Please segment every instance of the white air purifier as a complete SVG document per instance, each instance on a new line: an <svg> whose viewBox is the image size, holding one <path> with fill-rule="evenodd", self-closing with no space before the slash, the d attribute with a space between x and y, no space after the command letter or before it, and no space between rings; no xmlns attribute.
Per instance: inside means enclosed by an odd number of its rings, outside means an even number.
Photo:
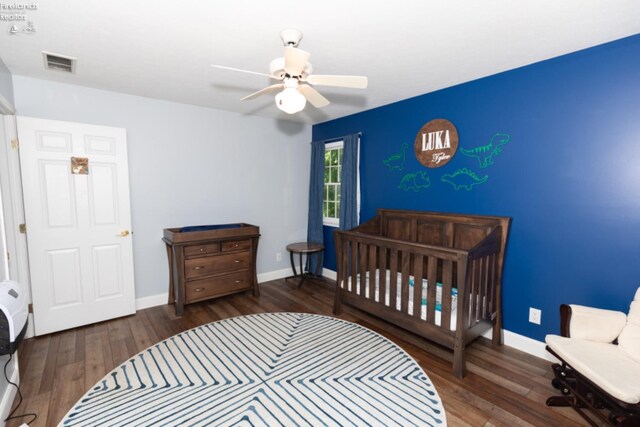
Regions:
<svg viewBox="0 0 640 427"><path fill-rule="evenodd" d="M26 333L28 317L28 303L25 288L17 282L10 280L0 281L0 355L10 354L14 353Z"/></svg>

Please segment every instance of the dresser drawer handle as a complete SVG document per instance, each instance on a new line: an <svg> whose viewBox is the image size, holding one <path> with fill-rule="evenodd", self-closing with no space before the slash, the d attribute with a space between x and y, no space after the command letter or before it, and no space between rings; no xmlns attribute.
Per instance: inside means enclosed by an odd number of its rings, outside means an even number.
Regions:
<svg viewBox="0 0 640 427"><path fill-rule="evenodd" d="M242 260L236 260L233 262L238 263L242 262L240 261Z"/></svg>
<svg viewBox="0 0 640 427"><path fill-rule="evenodd" d="M204 252L204 248L200 248L200 252Z"/></svg>
<svg viewBox="0 0 640 427"><path fill-rule="evenodd" d="M206 288L196 288L195 287L194 292L200 292L204 290Z"/></svg>
<svg viewBox="0 0 640 427"><path fill-rule="evenodd" d="M235 244L235 248L238 248L239 246L239 244Z"/></svg>
<svg viewBox="0 0 640 427"><path fill-rule="evenodd" d="M243 281L241 280L236 280L235 283L240 283Z"/></svg>
<svg viewBox="0 0 640 427"><path fill-rule="evenodd" d="M204 268L204 266L196 266L195 265L194 270L199 270Z"/></svg>

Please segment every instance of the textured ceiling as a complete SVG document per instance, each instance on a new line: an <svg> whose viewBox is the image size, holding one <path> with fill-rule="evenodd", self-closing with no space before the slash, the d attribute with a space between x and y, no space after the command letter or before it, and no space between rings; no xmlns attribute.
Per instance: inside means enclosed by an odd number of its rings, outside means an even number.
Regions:
<svg viewBox="0 0 640 427"><path fill-rule="evenodd" d="M34 34L9 34L9 21L0 21L0 56L13 74L39 78L249 114L313 123L322 122L628 36L640 33L640 0L514 0L384 1L324 0L320 2L238 0L234 1L98 0L30 0L27 4L37 4L37 9L24 13L37 29ZM294 27L305 34L299 47L309 52L315 73L361 75L369 76L369 87L365 90L317 87L332 103L319 111L308 105L303 112L289 117L274 106L273 94L242 103L239 99L274 82L265 77L210 68L213 63L268 73L268 62L284 53L279 31ZM72 76L43 69L42 50L78 58L77 73Z"/></svg>

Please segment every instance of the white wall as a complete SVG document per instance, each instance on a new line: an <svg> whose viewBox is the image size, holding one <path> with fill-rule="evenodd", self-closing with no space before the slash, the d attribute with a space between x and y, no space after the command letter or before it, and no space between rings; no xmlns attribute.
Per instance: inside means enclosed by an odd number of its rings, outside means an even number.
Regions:
<svg viewBox="0 0 640 427"><path fill-rule="evenodd" d="M262 237L259 244L257 267L259 274L288 268L288 258L285 247L289 242L306 239L311 126L246 115L18 76L13 76L15 105L18 115L127 128L130 179L136 296L140 298L166 293L168 289L168 268L164 244L161 240L163 228L189 225L244 222L260 226ZM276 252L282 253L282 261L276 262Z"/></svg>

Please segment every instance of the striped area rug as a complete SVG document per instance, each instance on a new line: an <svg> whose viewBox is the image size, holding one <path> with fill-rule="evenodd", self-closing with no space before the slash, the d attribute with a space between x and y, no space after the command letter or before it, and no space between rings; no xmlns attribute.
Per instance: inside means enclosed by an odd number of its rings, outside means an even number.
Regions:
<svg viewBox="0 0 640 427"><path fill-rule="evenodd" d="M89 391L61 421L60 426L358 426L445 426L446 422L442 403L434 387L420 366L402 349L377 333L353 323L325 316L297 313L267 313L232 318L204 325L174 336L143 351L112 371Z"/></svg>

